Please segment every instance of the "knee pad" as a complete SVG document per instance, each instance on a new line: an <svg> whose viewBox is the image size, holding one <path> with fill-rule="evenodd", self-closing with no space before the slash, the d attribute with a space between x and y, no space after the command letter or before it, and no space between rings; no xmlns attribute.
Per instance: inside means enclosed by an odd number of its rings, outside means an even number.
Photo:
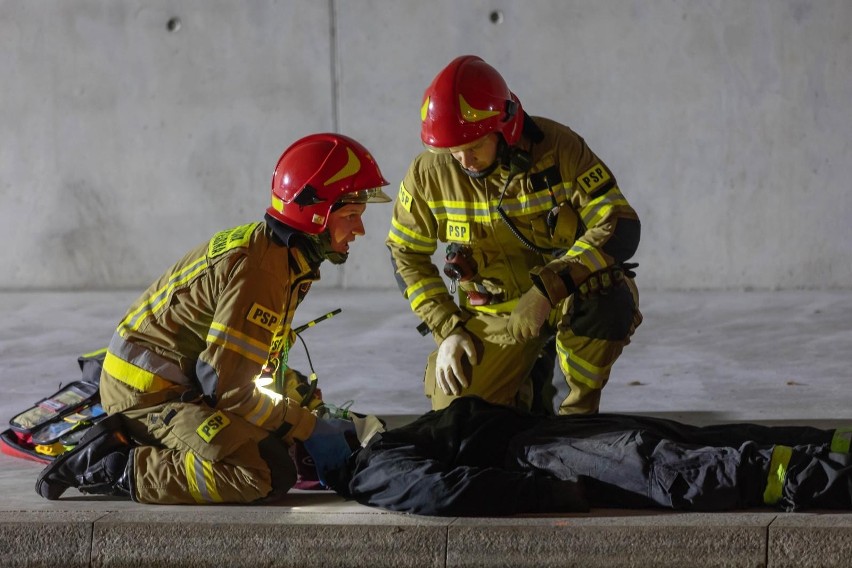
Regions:
<svg viewBox="0 0 852 568"><path fill-rule="evenodd" d="M569 315L569 328L578 336L615 341L622 341L627 340L630 334L636 308L633 296L627 286L619 285L612 288L607 292L584 297L576 294Z"/></svg>

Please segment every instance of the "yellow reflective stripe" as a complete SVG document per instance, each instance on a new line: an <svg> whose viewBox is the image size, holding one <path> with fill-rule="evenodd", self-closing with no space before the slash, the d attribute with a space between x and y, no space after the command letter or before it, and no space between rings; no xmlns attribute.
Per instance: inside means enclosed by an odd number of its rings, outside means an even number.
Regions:
<svg viewBox="0 0 852 568"><path fill-rule="evenodd" d="M413 250L430 254L435 251L437 244L437 239L430 238L422 235L400 224L396 219L392 219L392 225L388 235L391 240L399 244L410 247Z"/></svg>
<svg viewBox="0 0 852 568"><path fill-rule="evenodd" d="M476 202L442 200L438 201L427 201L428 206L432 212L433 216L438 220L486 222L499 218L496 209L497 199L490 202Z"/></svg>
<svg viewBox="0 0 852 568"><path fill-rule="evenodd" d="M852 427L846 427L842 428L839 428L835 430L831 443L831 451L837 453L850 453L850 440L852 440Z"/></svg>
<svg viewBox="0 0 852 568"><path fill-rule="evenodd" d="M197 503L204 503L197 480L196 463L196 455L191 451L187 451L184 460L185 475L187 482L187 486L190 494Z"/></svg>
<svg viewBox="0 0 852 568"><path fill-rule="evenodd" d="M217 322L212 322L206 341L210 344L216 344L235 352L246 358L258 363L261 365L265 364L268 354L268 346L261 342L243 333L223 325Z"/></svg>
<svg viewBox="0 0 852 568"><path fill-rule="evenodd" d="M161 288L148 297L148 299L132 313L127 315L118 327L120 332L122 328L126 328L136 331L147 316L155 312L164 305L168 301L176 287L183 285L207 267L206 255L195 260L179 272L171 276L168 282Z"/></svg>
<svg viewBox="0 0 852 568"><path fill-rule="evenodd" d="M466 300L466 294L461 296L466 308L480 312L485 313L493 314L510 313L518 303L520 299L509 300L501 303L477 306L470 305Z"/></svg>
<svg viewBox="0 0 852 568"><path fill-rule="evenodd" d="M209 498L212 502L222 502L222 499L218 491L213 471L213 463L207 460L201 460L203 468L203 475Z"/></svg>
<svg viewBox="0 0 852 568"><path fill-rule="evenodd" d="M107 348L106 347L98 350L81 355L81 357L86 358L91 358L99 356L107 352Z"/></svg>
<svg viewBox="0 0 852 568"><path fill-rule="evenodd" d="M419 306L426 300L442 293L449 293L442 279L437 277L425 278L420 280L416 283L405 290L405 295L409 300L412 309L416 309Z"/></svg>
<svg viewBox="0 0 852 568"><path fill-rule="evenodd" d="M257 426L262 426L272 413L275 403L275 397L284 398L273 391L267 394L261 388L256 388L256 393L257 402L255 406L244 418L249 422Z"/></svg>
<svg viewBox="0 0 852 568"><path fill-rule="evenodd" d="M587 268L592 272L596 272L603 269L607 266L606 262L598 249L587 243L577 240L568 252L566 256L577 259Z"/></svg>
<svg viewBox="0 0 852 568"><path fill-rule="evenodd" d="M215 502L221 502L222 499L218 492L212 467L212 462L204 460L191 451L187 451L184 460L184 464L188 490L195 501L200 504Z"/></svg>
<svg viewBox="0 0 852 568"><path fill-rule="evenodd" d="M164 390L175 386L175 384L131 363L123 360L111 353L107 352L103 365L104 371L114 378L142 392L154 392Z"/></svg>
<svg viewBox="0 0 852 568"><path fill-rule="evenodd" d="M609 202L597 204L599 206L592 208L584 207L582 213L583 221L587 227L593 227L601 222L601 220L608 216L616 207L627 206L627 200L622 198L623 199L606 200ZM608 197L608 193L603 196Z"/></svg>
<svg viewBox="0 0 852 568"><path fill-rule="evenodd" d="M557 350L559 354L560 362L563 372L575 380L593 389L601 389L610 373L612 364L602 367L597 366L576 356L573 352L564 349L557 342Z"/></svg>
<svg viewBox="0 0 852 568"><path fill-rule="evenodd" d="M515 198L508 198L503 200L502 207L507 214L516 214L526 215L548 211L553 208L553 201L550 194L547 190L543 190L534 193L521 195ZM558 193L554 190L554 197ZM496 202L493 207L496 209Z"/></svg>
<svg viewBox="0 0 852 568"><path fill-rule="evenodd" d="M776 445L773 449L770 462L766 488L764 492L764 503L770 505L776 504L781 498L783 494L783 488L789 463L792 453L792 448L788 446Z"/></svg>
<svg viewBox="0 0 852 568"><path fill-rule="evenodd" d="M589 202L581 211L581 216L584 223L588 228L596 225L616 207L621 206L629 206L626 199L616 187L601 196Z"/></svg>
<svg viewBox="0 0 852 568"><path fill-rule="evenodd" d="M440 221L449 220L449 221L488 222L497 220L501 217L497 211L498 197L485 202L481 201L443 200L427 201L426 203L435 218ZM502 202L502 207L507 214L526 215L538 213L550 210L553 206L552 199L549 191L542 190L532 193L522 194L516 197L506 197ZM570 196L568 190L571 184L560 184L553 187L554 197L559 201L566 201Z"/></svg>

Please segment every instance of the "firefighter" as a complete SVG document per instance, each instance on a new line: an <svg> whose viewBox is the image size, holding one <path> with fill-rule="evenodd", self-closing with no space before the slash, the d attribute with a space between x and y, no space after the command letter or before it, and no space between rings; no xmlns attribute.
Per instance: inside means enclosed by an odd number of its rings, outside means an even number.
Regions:
<svg viewBox="0 0 852 568"><path fill-rule="evenodd" d="M359 142L338 134L314 134L298 140L282 154L273 173L271 203L263 220L222 231L184 256L142 294L120 322L107 351L100 380L101 403L110 416L94 427L73 450L59 456L38 476L36 492L49 499L58 499L69 486L87 493L128 496L137 502L166 504L249 503L286 493L296 481L296 470L287 448L301 440L316 463L321 480L328 469L338 467L351 453L346 437L355 431L350 421L319 418L298 401L265 389L255 381L262 369L287 363L281 358L292 339L291 324L294 312L320 274L321 262L345 263L351 242L365 232L361 217L369 202L390 202L380 187L388 185L373 157Z"/></svg>
<svg viewBox="0 0 852 568"><path fill-rule="evenodd" d="M531 371L548 343L555 335L556 357L571 391L558 410L561 414L598 412L601 393L613 365L641 320L631 264L625 263L635 254L640 238L640 220L620 190L613 173L573 130L549 119L529 116L499 73L477 56L458 56L437 75L425 91L421 108L421 139L427 149L413 160L400 186L387 241L400 290L436 340L437 348L428 358L424 387L434 409L444 408L457 396L476 395L493 402L530 408L539 393L531 385ZM450 281L450 288L432 259L439 242L447 243L443 273ZM549 401L539 411L553 413Z"/></svg>

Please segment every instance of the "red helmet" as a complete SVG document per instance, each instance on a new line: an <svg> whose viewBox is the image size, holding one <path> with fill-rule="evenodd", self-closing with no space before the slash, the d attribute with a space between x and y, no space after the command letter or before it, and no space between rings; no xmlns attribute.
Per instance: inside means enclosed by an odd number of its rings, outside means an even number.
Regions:
<svg viewBox="0 0 852 568"><path fill-rule="evenodd" d="M456 58L437 75L425 91L421 108L421 138L424 144L432 150L438 151L465 146L492 132L499 132L510 146L517 143L522 132L523 114L520 101L509 89L503 77L492 67L476 56L469 55Z"/></svg>
<svg viewBox="0 0 852 568"><path fill-rule="evenodd" d="M313 234L321 233L326 227L329 214L335 203L390 202L391 198L380 189L388 183L382 175L376 162L366 148L356 141L346 136L329 133L322 133L307 136L293 143L280 157L273 174L271 205L266 211L273 217L302 232Z"/></svg>

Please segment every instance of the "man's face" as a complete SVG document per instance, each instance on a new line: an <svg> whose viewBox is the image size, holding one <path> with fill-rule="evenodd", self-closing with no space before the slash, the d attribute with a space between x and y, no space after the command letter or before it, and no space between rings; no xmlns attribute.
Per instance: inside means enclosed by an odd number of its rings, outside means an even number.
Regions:
<svg viewBox="0 0 852 568"><path fill-rule="evenodd" d="M349 252L349 243L355 240L356 237L365 234L365 230L361 217L366 209L366 204L346 204L330 214L327 224L327 229L329 232L331 249L335 252L345 254Z"/></svg>
<svg viewBox="0 0 852 568"><path fill-rule="evenodd" d="M496 161L498 148L499 139L497 133L491 133L468 145L457 150L451 149L451 153L454 159L466 170L475 173L485 170Z"/></svg>

